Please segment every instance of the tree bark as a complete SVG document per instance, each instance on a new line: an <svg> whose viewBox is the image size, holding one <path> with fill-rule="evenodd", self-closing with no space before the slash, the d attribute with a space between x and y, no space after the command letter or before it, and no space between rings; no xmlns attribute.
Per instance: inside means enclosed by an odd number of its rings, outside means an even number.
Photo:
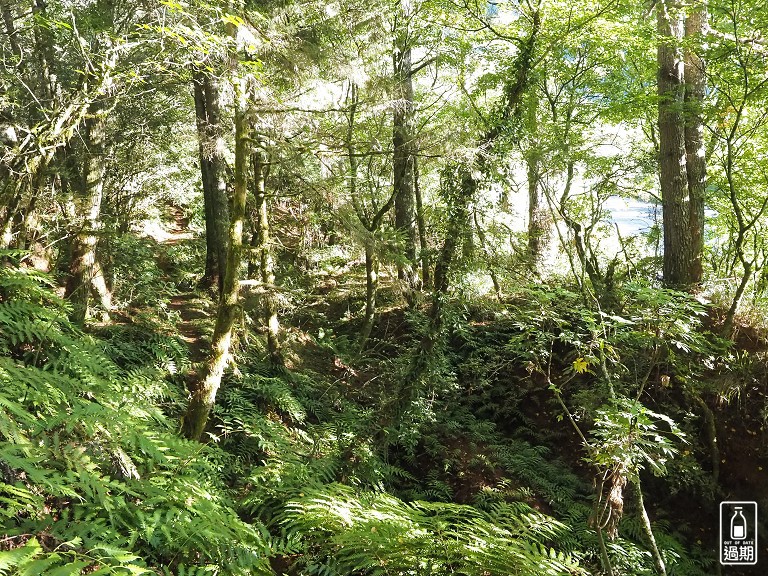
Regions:
<svg viewBox="0 0 768 576"><path fill-rule="evenodd" d="M103 196L105 165L105 156L106 118L101 102L97 102L91 108L89 115L84 122L83 139L85 147L82 163L83 167L75 203L75 207L79 218L73 230L72 251L65 294L72 304L71 321L82 325L87 317L90 303L90 294L92 287L100 300L107 318L112 306L110 292L107 288L103 273L97 260L96 248L101 227L101 207Z"/></svg>
<svg viewBox="0 0 768 576"><path fill-rule="evenodd" d="M708 30L706 1L693 5L685 23L685 38L689 42L684 52L685 109L685 138L687 183L690 204L689 215L689 226L691 237L691 257L689 279L692 285L700 283L703 278L703 266L706 172L706 149L702 111L706 88L705 63L691 46L692 42L702 39Z"/></svg>
<svg viewBox="0 0 768 576"><path fill-rule="evenodd" d="M249 151L249 143L244 86L237 86L235 92L235 154L234 187L223 287L219 302L209 358L203 364L198 383L191 391L191 396L183 422L183 431L186 437L195 440L201 439L216 398L223 374L230 360L230 350L233 330L239 311L239 271L241 259L243 239L243 228L247 190L247 167Z"/></svg>
<svg viewBox="0 0 768 576"><path fill-rule="evenodd" d="M201 175L203 192L206 233L206 252L205 271L199 285L206 288L216 287L219 293L222 293L227 256L227 231L229 224L228 201L224 171L223 141L221 131L218 87L208 73L196 72L193 78L194 95Z"/></svg>
<svg viewBox="0 0 768 576"><path fill-rule="evenodd" d="M540 275L541 267L544 262L544 256L549 240L549 213L543 201L541 188L540 159L540 144L538 140L538 112L539 104L538 97L532 95L528 100L528 126L533 136L530 147L525 154L525 160L527 171L528 205L527 250L527 263L531 272L535 275ZM557 122L557 115L555 109L552 110L553 121ZM567 148L568 144L566 138L563 145ZM570 125L569 120L566 125Z"/></svg>
<svg viewBox="0 0 768 576"><path fill-rule="evenodd" d="M266 193L266 175L268 168L265 162L264 152L258 149L253 151L252 158L256 218L255 224L260 266L260 273L263 290L265 323L267 331L268 352L270 364L274 367L284 367L284 362L280 348L278 310L275 287L274 260L270 235L269 213L268 200Z"/></svg>
<svg viewBox="0 0 768 576"><path fill-rule="evenodd" d="M409 23L411 16L409 2L402 0L398 13L398 22L396 26L393 59L395 85L393 107L393 185L395 197L395 226L403 240L403 262L398 263L398 278L404 282L407 299L412 302L412 292L418 289L419 279L414 269L416 258L416 233L414 207L413 164L413 126L414 94L413 90L410 28Z"/></svg>
<svg viewBox="0 0 768 576"><path fill-rule="evenodd" d="M413 177L416 206L416 219L419 236L419 259L421 263L421 285L423 289L431 289L432 283L430 269L431 266L429 248L427 236L425 218L421 188L419 184L419 172L417 155L413 154Z"/></svg>
<svg viewBox="0 0 768 576"><path fill-rule="evenodd" d="M42 194L46 193L42 189L48 186L51 197L55 196L54 182L53 178L44 178L39 186L32 190L32 196L26 206L19 224L19 237L17 241L18 248L27 249L31 249L40 232L39 227L38 202Z"/></svg>
<svg viewBox="0 0 768 576"><path fill-rule="evenodd" d="M541 270L548 241L549 231L549 221L547 208L543 205L539 182L540 178L539 171L539 159L534 151L527 160L528 208L528 241L527 248L528 264L531 271L535 274Z"/></svg>
<svg viewBox="0 0 768 576"><path fill-rule="evenodd" d="M680 6L673 0L658 0L657 5L657 19L658 31L661 38L657 49L659 112L659 145L660 185L662 200L664 247L663 262L664 283L671 287L686 289L701 280L697 270L701 268L700 239L695 239L692 224L699 225L699 206L692 206L688 177L689 170L687 162L689 148L693 157L699 153L695 132L698 130L694 122L689 131L692 140L686 141L686 119L685 110L686 90L685 57L680 47L684 31L684 17ZM699 198L703 198L703 173L699 164L695 162L690 170L692 177L696 179L693 187ZM695 102L695 92L690 92L691 96Z"/></svg>

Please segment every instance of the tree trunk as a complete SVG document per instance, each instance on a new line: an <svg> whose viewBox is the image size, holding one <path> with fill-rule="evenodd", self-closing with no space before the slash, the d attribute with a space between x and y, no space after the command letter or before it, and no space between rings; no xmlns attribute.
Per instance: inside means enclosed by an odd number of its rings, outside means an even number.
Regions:
<svg viewBox="0 0 768 576"><path fill-rule="evenodd" d="M259 239L256 221L256 217L252 214L250 225L251 223L251 233L249 243L247 277L250 279L255 278L258 272L260 263L258 258L259 252Z"/></svg>
<svg viewBox="0 0 768 576"><path fill-rule="evenodd" d="M703 278L703 263L706 177L706 151L702 113L702 109L706 88L706 78L704 68L704 62L689 43L702 40L707 31L707 5L705 1L693 6L685 22L685 37L689 44L684 52L685 110L685 132L686 170L689 200L689 226L691 238L690 284L699 284Z"/></svg>
<svg viewBox="0 0 768 576"><path fill-rule="evenodd" d="M379 264L373 244L373 239L366 241L365 250L366 284L366 302L364 323L361 332L359 343L359 348L362 353L373 328L375 317L377 292L378 288L378 278Z"/></svg>
<svg viewBox="0 0 768 576"><path fill-rule="evenodd" d="M244 87L236 87L235 132L235 155L234 188L223 289L220 297L212 342L211 353L202 366L199 382L191 391L191 396L183 422L183 431L188 438L198 440L202 437L210 412L214 405L224 371L229 362L232 334L239 310L239 271L241 258L247 187L247 166L249 145Z"/></svg>
<svg viewBox="0 0 768 576"><path fill-rule="evenodd" d="M268 201L266 193L266 173L268 169L262 150L255 150L252 154L252 158L256 217L255 224L260 265L260 273L263 290L265 323L267 331L268 352L270 364L274 367L284 367L284 362L280 349L278 310L275 287L274 261L270 236L269 212Z"/></svg>
<svg viewBox="0 0 768 576"><path fill-rule="evenodd" d="M644 534L648 542L656 571L659 576L666 576L666 568L655 538L652 528L651 522L644 504L644 500L639 475L635 482L629 482L630 486L630 491L634 493L635 498L639 513Z"/></svg>
<svg viewBox="0 0 768 576"><path fill-rule="evenodd" d="M543 201L541 190L540 144L538 140L538 126L539 98L532 94L527 104L528 125L533 137L530 146L525 155L527 174L528 202L527 253L527 263L531 272L535 275L540 275L545 253L549 240L549 213ZM552 111L553 121L557 123L557 113L553 107ZM563 146L567 149L568 145L566 136ZM570 122L566 122L566 126L570 126Z"/></svg>
<svg viewBox="0 0 768 576"><path fill-rule="evenodd" d="M16 181L15 186L13 180L11 180L8 187L14 191L8 200L5 209L2 220L0 220L0 249L6 249L12 246L14 236L13 225L24 196L24 187L20 181Z"/></svg>
<svg viewBox="0 0 768 576"><path fill-rule="evenodd" d="M426 372L442 331L444 301L448 294L450 273L467 229L469 221L469 207L479 184L468 168L463 167L449 167L445 170L443 179L448 203L448 220L445 238L435 266L433 298L429 318L429 324L416 351L409 371L403 379L397 397L397 422L401 419L415 399L419 384Z"/></svg>
<svg viewBox="0 0 768 576"><path fill-rule="evenodd" d="M17 36L18 32L15 27L15 16L8 1L9 0L0 0L0 12L4 23L6 35L7 35L12 52L20 64L22 61L22 53L18 38Z"/></svg>
<svg viewBox="0 0 768 576"><path fill-rule="evenodd" d="M19 237L16 244L23 249L31 249L40 232L39 227L39 221L37 205L40 198L42 189L46 186L46 179L50 187L49 192L51 197L55 197L55 191L52 178L44 178L40 185L32 190L32 196L27 204L20 222L19 231Z"/></svg>
<svg viewBox="0 0 768 576"><path fill-rule="evenodd" d="M221 295L225 274L225 265L227 258L227 229L229 225L228 202L224 172L223 140L221 132L218 88L209 75L203 72L196 72L193 81L201 175L203 192L206 230L206 258L205 271L199 285L206 288L216 287Z"/></svg>
<svg viewBox="0 0 768 576"><path fill-rule="evenodd" d="M404 241L403 262L398 263L398 278L404 281L407 300L412 301L412 292L418 288L419 279L414 269L416 258L416 234L414 209L413 162L413 132L412 119L414 110L411 54L409 21L411 16L407 1L401 1L398 17L403 23L397 26L395 33L395 42L393 58L394 72L393 159L393 185L395 197L395 226Z"/></svg>
<svg viewBox="0 0 768 576"><path fill-rule="evenodd" d="M419 235L419 259L421 263L421 283L423 289L431 289L432 283L430 269L431 265L423 206L423 199L419 182L419 172L417 155L413 154L413 177L416 206L416 215L417 227Z"/></svg>
<svg viewBox="0 0 768 576"><path fill-rule="evenodd" d="M610 562L610 558L608 554L608 551L606 546L602 528L598 527L597 526L596 531L600 552L601 559L601 563L606 576L614 576L614 572Z"/></svg>
<svg viewBox="0 0 768 576"><path fill-rule="evenodd" d="M731 338L736 314L738 310L752 274L754 262L749 260L740 255L740 259L743 267L741 278L733 297L725 318L723 325L722 332L723 337L727 338Z"/></svg>
<svg viewBox="0 0 768 576"><path fill-rule="evenodd" d="M101 227L101 207L103 196L105 165L105 146L106 120L103 108L99 102L91 108L89 116L84 123L83 138L85 146L84 156L82 162L83 168L75 201L76 213L79 217L73 231L72 252L65 294L72 304L72 322L83 325L88 313L91 287L100 299L106 315L112 309L111 294L107 288L101 268L97 262L96 248Z"/></svg>
<svg viewBox="0 0 768 576"><path fill-rule="evenodd" d="M540 272L548 242L549 230L549 221L547 208L543 205L539 183L540 178L539 171L539 161L534 151L527 160L528 208L528 242L527 249L528 263L531 271L535 274Z"/></svg>
<svg viewBox="0 0 768 576"><path fill-rule="evenodd" d="M696 259L690 227L691 222L686 160L685 122L684 105L685 93L684 60L680 44L683 34L683 15L676 3L670 0L660 0L657 4L657 17L658 31L661 38L657 50L658 76L658 103L660 185L662 200L664 245L663 264L664 281L669 287L686 288L693 283L692 264Z"/></svg>

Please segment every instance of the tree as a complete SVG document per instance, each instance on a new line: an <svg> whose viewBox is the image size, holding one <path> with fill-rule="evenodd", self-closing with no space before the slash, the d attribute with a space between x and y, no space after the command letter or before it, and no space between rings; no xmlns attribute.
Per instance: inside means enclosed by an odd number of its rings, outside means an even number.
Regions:
<svg viewBox="0 0 768 576"><path fill-rule="evenodd" d="M223 281L226 274L227 232L229 223L228 204L225 176L224 146L221 123L217 81L210 73L203 71L196 71L193 76L193 87L197 124L201 176L205 216L206 244L206 253L205 270L200 282L201 286L217 288L219 295L223 289Z"/></svg>
<svg viewBox="0 0 768 576"><path fill-rule="evenodd" d="M518 127L514 121L519 117L522 100L530 84L532 71L536 63L535 52L538 47L541 23L540 3L529 7L530 27L521 31L522 38L515 40L520 47L510 68L511 74L504 81L498 116L495 123L487 126L468 162L446 164L441 175L441 185L448 210L448 217L443 244L435 263L434 286L428 326L424 332L418 347L413 353L411 364L398 392L396 411L396 421L401 421L418 393L422 379L427 372L437 345L441 337L443 325L443 310L459 246L468 228L470 215L470 205L481 184L480 177L486 173L488 155L496 141L504 132Z"/></svg>
<svg viewBox="0 0 768 576"><path fill-rule="evenodd" d="M191 388L191 396L183 421L184 434L191 439L200 440L204 432L210 412L214 405L223 374L230 361L230 352L233 335L233 329L239 313L240 287L239 271L241 263L243 239L243 231L248 183L248 169L251 140L248 124L249 99L250 93L248 85L249 79L247 76L234 83L235 97L234 103L235 143L234 179L227 248L227 255L224 267L225 273L222 289L217 308L217 314L211 344L211 352L202 367L198 380Z"/></svg>
<svg viewBox="0 0 768 576"><path fill-rule="evenodd" d="M690 264L690 282L701 283L704 273L703 266L706 189L706 157L703 112L704 102L706 94L706 76L703 59L699 52L708 31L708 16L706 0L702 0L692 4L686 17L684 35L686 46L684 51L685 119L686 176L690 203L689 224L691 239L691 249L693 260Z"/></svg>
<svg viewBox="0 0 768 576"><path fill-rule="evenodd" d="M358 341L358 347L360 351L364 350L374 325L379 282L381 230L387 215L396 203L397 190L386 190L383 200L379 198L381 188L377 171L383 168L376 162L377 158L373 143L376 139L379 126L375 123L371 126L365 126L372 133L365 133L363 142L359 142L357 132L361 125L359 88L354 81L348 81L345 99L346 132L345 136L347 185L349 195L355 216L363 229L362 233L364 248L366 288L364 316L363 324ZM361 169L360 163L361 159L365 162ZM361 144L367 144L367 148L363 149Z"/></svg>
<svg viewBox="0 0 768 576"><path fill-rule="evenodd" d="M540 188L540 169L538 153L535 149L530 151L526 159L527 171L528 204L527 257L529 268L535 273L541 270L548 242L550 222L549 211L545 205Z"/></svg>
<svg viewBox="0 0 768 576"><path fill-rule="evenodd" d="M121 106L126 101L136 104L134 87L142 81L143 75L154 63L145 32L139 33L133 27L151 22L156 13L152 10L128 11L124 3L98 0L73 6L59 2L34 2L32 11L19 11L5 5L4 20L20 60L10 83L14 98L13 123L24 136L14 150L9 178L1 193L8 207L0 217L3 238L0 245L45 252L47 258L58 258L67 271L66 292L73 302L73 319L81 324L87 316L92 293L98 299L105 314L112 308L110 283L104 253L104 200L113 192L109 180L118 170L113 152L125 126ZM40 242L42 226L66 228L67 241L55 240L50 251Z"/></svg>
<svg viewBox="0 0 768 576"><path fill-rule="evenodd" d="M266 191L266 183L269 167L265 151L260 147L254 147L251 153L251 170L253 177L253 193L255 200L254 214L252 218L254 223L256 243L255 247L258 253L260 278L261 282L265 324L267 332L267 349L270 364L274 367L284 367L284 362L280 349L278 309L275 282L273 244L270 233L269 202L269 197Z"/></svg>
<svg viewBox="0 0 768 576"><path fill-rule="evenodd" d="M710 49L712 69L706 71L707 80L716 96L708 116L707 128L711 136L711 204L715 212L712 222L715 233L711 251L713 271L721 278L735 279L723 326L723 332L728 338L731 334L737 312L752 281L756 294L765 290L764 269L766 262L765 234L768 199L762 192L768 182L759 159L765 150L768 140L768 117L762 104L768 92L768 82L762 74L766 61L766 52L760 41L760 35L753 27L759 8L745 1L720 8L712 30L708 30L708 37L715 41ZM723 36L722 29L730 31Z"/></svg>
<svg viewBox="0 0 768 576"><path fill-rule="evenodd" d="M415 269L416 259L416 221L414 207L414 140L413 125L414 99L412 57L412 44L414 40L411 22L416 16L416 11L411 0L399 0L394 16L393 35L394 39L393 54L394 85L393 96L393 185L395 201L395 228L402 235L403 247L403 262L398 264L398 276L405 284L406 298L412 299L412 291L418 287L419 278Z"/></svg>
<svg viewBox="0 0 768 576"><path fill-rule="evenodd" d="M687 18L684 9L679 3L669 0L657 1L657 23L660 40L657 48L659 112L659 161L664 233L664 280L668 285L687 289L702 281L702 262L704 218L704 196L706 171L704 154L703 129L700 113L705 86L702 61L691 47L684 51L681 45L683 38L702 34L706 28L706 6L695 8Z"/></svg>
<svg viewBox="0 0 768 576"><path fill-rule="evenodd" d="M72 229L72 243L66 294L73 304L73 321L81 325L85 322L88 312L91 288L98 294L107 319L112 306L111 294L107 287L103 271L96 254L99 233L102 227L101 218L101 210L104 193L104 182L106 157L107 151L105 145L106 118L103 104L100 100L89 109L89 116L86 120L83 133L84 154L82 175L73 183L75 188L73 207L72 212L76 215Z"/></svg>

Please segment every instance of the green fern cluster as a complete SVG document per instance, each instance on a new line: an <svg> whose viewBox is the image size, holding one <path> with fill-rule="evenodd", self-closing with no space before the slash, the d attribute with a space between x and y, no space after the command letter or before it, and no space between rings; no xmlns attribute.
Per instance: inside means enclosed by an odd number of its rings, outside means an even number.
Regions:
<svg viewBox="0 0 768 576"><path fill-rule="evenodd" d="M261 528L238 519L233 502L222 487L220 471L226 457L222 452L180 439L175 432L175 425L157 406L168 391L164 379L173 350L158 355L156 346L128 348L84 335L66 320L66 306L51 290L47 276L7 266L0 269L0 500L0 528L4 550L0 552L0 574L142 574L153 566L216 566L230 574L269 573L267 536Z"/></svg>
<svg viewBox="0 0 768 576"><path fill-rule="evenodd" d="M496 575L586 574L575 556L555 551L551 545L565 529L563 525L523 504L500 504L486 513L470 506L435 502L404 502L386 493L355 490L347 486L335 484L304 494L290 502L280 520L287 532L301 534L309 552L301 559L306 574L330 575L359 574L372 575L441 574Z"/></svg>
<svg viewBox="0 0 768 576"><path fill-rule="evenodd" d="M95 547L87 552L73 550L81 543L76 540L60 544L54 551L46 552L36 538L30 538L24 545L0 553L0 576L8 576L12 574L20 576L72 576L82 574L85 569L88 574L100 576L131 574L135 575L148 574L152 572L134 563L139 558L135 555L107 547Z"/></svg>
<svg viewBox="0 0 768 576"><path fill-rule="evenodd" d="M220 404L216 411L221 434L221 445L238 459L234 474L248 478L242 505L247 514L269 523L283 511L285 504L301 492L336 482L357 486L382 489L393 476L405 474L400 468L383 462L372 437L372 412L348 402L339 403L335 409L321 408L309 396L323 394L323 387L301 375L277 377L251 374L227 383L222 391ZM312 414L305 410L304 404L314 405L319 409Z"/></svg>
<svg viewBox="0 0 768 576"><path fill-rule="evenodd" d="M421 400L424 410L400 431L383 428L378 410L397 369L382 375L376 387L351 391L348 383L315 374L276 374L266 366L244 358L239 370L225 378L212 419L218 442L207 447L181 439L175 427L184 392L168 378L189 366L183 346L159 328L113 325L89 337L67 321L67 304L56 296L47 275L6 266L0 269L0 535L0 575L155 574L186 576L291 573L306 575L438 575L585 574L599 563L595 533L586 523L592 507L584 484L546 449L530 441L538 431L529 425L515 437L480 415L482 408L463 385L482 391L481 402L495 397L484 394L497 385L498 369L519 362L522 347L532 354L541 344L536 338L560 330L559 346L573 353L581 341L586 348L595 314L581 311L564 324L554 296L551 308L531 309L484 338L457 315L452 339L430 373L439 380ZM640 574L652 566L636 522L629 516L619 537L607 549L615 569ZM700 556L684 552L677 535L661 522L655 531L671 572L699 576L708 566ZM473 506L450 503L460 489ZM610 334L616 339L628 333L619 322ZM460 486L463 472L482 481ZM461 376L475 371L479 378L464 381ZM551 510L558 520L532 508Z"/></svg>

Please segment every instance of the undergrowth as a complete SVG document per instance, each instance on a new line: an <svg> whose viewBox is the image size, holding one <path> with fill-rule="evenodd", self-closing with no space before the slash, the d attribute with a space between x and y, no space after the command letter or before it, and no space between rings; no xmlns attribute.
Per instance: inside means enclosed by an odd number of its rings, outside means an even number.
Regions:
<svg viewBox="0 0 768 576"><path fill-rule="evenodd" d="M657 449L641 435L665 437L665 457L673 458L677 440L694 419L674 401L707 391L705 378L729 352L722 342L699 329L703 306L678 294L629 285L611 312L577 305L580 296L563 287L535 287L478 321L463 304L448 312L448 331L428 373L432 376L415 400L412 418L394 431L380 407L410 358L407 353L365 360L364 370L378 375L359 388L356 369L339 360L340 349L319 344L316 354L331 356L344 369L341 377L316 370L274 371L255 350L240 349L237 369L225 377L213 416L208 445L186 441L178 435L178 416L185 401L182 375L193 368L181 343L158 325L110 326L88 335L67 321L68 304L55 295L50 277L28 269L5 265L0 275L0 575L153 574L188 576L203 574L385 575L480 575L596 574L601 572L598 537L590 522L597 497L589 477L621 457L631 482L647 472ZM615 539L608 542L607 553L616 574L652 574L653 566L637 511L629 501ZM708 573L712 563L661 517L653 529L670 574L697 576ZM632 399L653 386L662 400L649 408ZM633 417L645 426L637 438L625 429ZM582 427L587 447L575 436L568 418Z"/></svg>
<svg viewBox="0 0 768 576"><path fill-rule="evenodd" d="M67 304L54 295L49 277L28 269L5 267L0 269L0 489L2 528L0 574L37 574L53 576L72 574L143 574L160 565L174 573L210 565L231 574L267 573L268 538L260 524L242 522L236 513L232 496L220 483L220 473L228 456L217 448L181 440L175 426L159 407L170 390L164 378L177 360L177 344L157 336L140 344L125 338L99 339L86 335L67 321Z"/></svg>

